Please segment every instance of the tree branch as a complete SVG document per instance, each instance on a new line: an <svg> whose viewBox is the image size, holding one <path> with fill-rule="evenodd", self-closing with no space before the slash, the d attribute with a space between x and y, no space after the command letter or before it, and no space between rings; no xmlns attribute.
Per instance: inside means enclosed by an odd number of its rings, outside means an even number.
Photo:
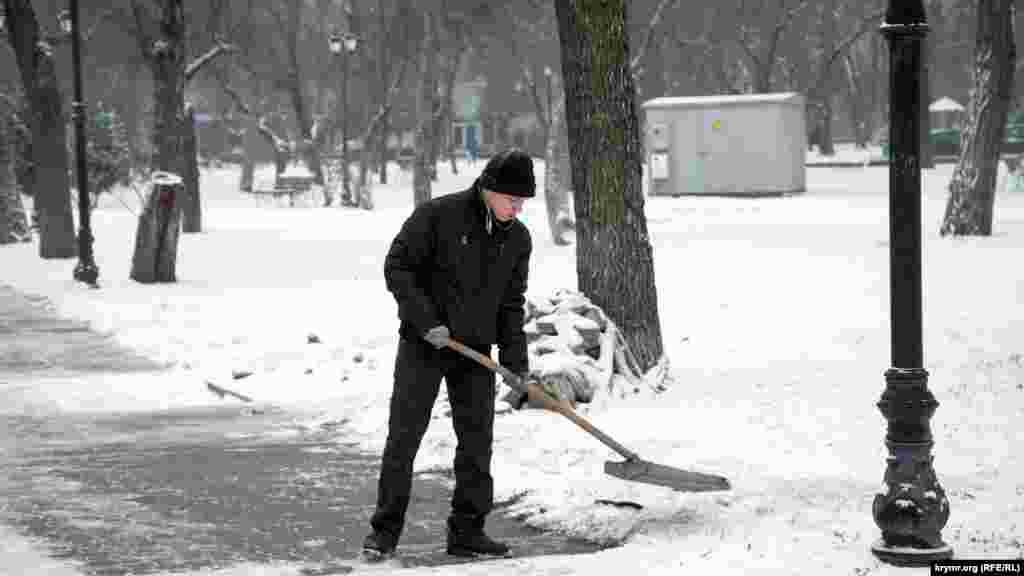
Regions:
<svg viewBox="0 0 1024 576"><path fill-rule="evenodd" d="M858 40L872 28L865 25L872 20L882 18L885 13L885 9L880 9L866 15L860 19L860 27L856 31L840 41L833 49L827 57L823 59L819 69L819 73L812 86L808 91L809 96L815 95L820 88L828 72L838 57L844 54L852 44Z"/></svg>
<svg viewBox="0 0 1024 576"><path fill-rule="evenodd" d="M150 60L152 56L152 40L145 31L145 19L142 13L142 9L138 0L131 0L131 5L136 26L136 32L135 36L141 52L143 59Z"/></svg>
<svg viewBox="0 0 1024 576"><path fill-rule="evenodd" d="M215 45L188 65L185 71L185 82L190 81L199 70L220 55L224 53L237 52L239 48L235 45L226 42L221 39L217 39Z"/></svg>
<svg viewBox="0 0 1024 576"><path fill-rule="evenodd" d="M668 8L673 7L679 0L660 0L649 22L645 31L644 36L629 67L631 72L636 76L639 68L640 62L646 54L653 37L654 30L661 21L663 12Z"/></svg>
<svg viewBox="0 0 1024 576"><path fill-rule="evenodd" d="M753 50L748 43L748 31L746 25L741 25L739 30L740 32L740 37L737 43L750 60L754 63L755 68L760 68L761 63L760 58Z"/></svg>
<svg viewBox="0 0 1024 576"><path fill-rule="evenodd" d="M796 16L809 4L809 0L801 0L800 2L788 10L774 27L773 34L776 39L785 30Z"/></svg>
<svg viewBox="0 0 1024 576"><path fill-rule="evenodd" d="M880 9L861 18L860 22L860 26L858 30L846 38L840 41L828 58L829 62L829 66L851 46L855 42L861 38L866 32L873 30L865 25L872 20L882 18L885 13L885 9Z"/></svg>
<svg viewBox="0 0 1024 576"><path fill-rule="evenodd" d="M383 103L368 124L367 128L364 133L363 142L368 142L376 132L380 124L390 111L394 103L394 97L397 92L403 80L408 63L408 59L403 58L399 65L399 69L391 85L388 89Z"/></svg>
<svg viewBox="0 0 1024 576"><path fill-rule="evenodd" d="M808 6L809 0L802 0L786 12L775 25L772 34L770 44L770 58L774 61L774 55L776 51L779 40L782 34L789 26L799 13Z"/></svg>
<svg viewBox="0 0 1024 576"><path fill-rule="evenodd" d="M523 62L522 67L522 74L526 82L529 89L530 97L534 105L537 115L538 121L546 132L550 129L547 120L548 117L545 111L545 107L541 99L537 84L534 79L535 75L531 73L528 67Z"/></svg>
<svg viewBox="0 0 1024 576"><path fill-rule="evenodd" d="M222 88L232 101L237 109L239 109L244 115L253 116L254 114L251 108L246 103L240 94L225 80L221 78L221 82Z"/></svg>
<svg viewBox="0 0 1024 576"><path fill-rule="evenodd" d="M267 125L265 116L260 116L260 117L257 123L257 130L267 139L271 142L275 149L275 151L285 149L289 143L287 141L280 137Z"/></svg>
<svg viewBox="0 0 1024 576"><path fill-rule="evenodd" d="M101 11L101 12L94 23L82 34L81 39L83 43L88 43L94 34L99 25L108 20L114 21L112 17L115 11L114 9L110 8Z"/></svg>

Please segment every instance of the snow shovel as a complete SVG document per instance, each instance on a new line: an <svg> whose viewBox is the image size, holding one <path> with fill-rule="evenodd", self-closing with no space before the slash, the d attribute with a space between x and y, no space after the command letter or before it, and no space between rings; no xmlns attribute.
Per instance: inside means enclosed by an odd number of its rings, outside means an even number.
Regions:
<svg viewBox="0 0 1024 576"><path fill-rule="evenodd" d="M519 377L490 358L452 339L448 339L447 346L465 356L474 360L502 376L504 381L521 393L526 393L529 399L547 410L561 414L626 459L621 462L605 461L604 471L608 474L627 481L644 483L668 487L681 492L699 492L729 490L731 486L727 478L721 476L679 469L646 461L611 438L575 412L566 400L557 400L548 395L537 383L525 382Z"/></svg>

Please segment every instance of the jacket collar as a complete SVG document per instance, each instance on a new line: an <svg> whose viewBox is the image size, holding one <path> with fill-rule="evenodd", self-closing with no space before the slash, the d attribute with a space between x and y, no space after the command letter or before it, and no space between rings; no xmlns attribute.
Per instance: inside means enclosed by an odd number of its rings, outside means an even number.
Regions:
<svg viewBox="0 0 1024 576"><path fill-rule="evenodd" d="M490 237L497 231L506 232L511 229L513 222L502 223L496 219L491 208L487 204L484 194L484 189L479 185L476 181L470 190L471 202L474 208L473 211L481 220L485 230Z"/></svg>

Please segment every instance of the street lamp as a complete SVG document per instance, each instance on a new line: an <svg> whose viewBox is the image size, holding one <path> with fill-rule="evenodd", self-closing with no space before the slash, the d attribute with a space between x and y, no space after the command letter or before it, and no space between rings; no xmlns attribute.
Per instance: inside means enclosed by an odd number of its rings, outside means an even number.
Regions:
<svg viewBox="0 0 1024 576"><path fill-rule="evenodd" d="M0 36L4 36L6 33L6 16L4 7L0 4Z"/></svg>
<svg viewBox="0 0 1024 576"><path fill-rule="evenodd" d="M71 35L72 45L74 99L71 105L71 113L75 126L75 154L79 209L78 262L73 273L74 278L94 288L98 287L97 281L99 272L94 260L92 248L93 237L91 231L86 159L85 108L82 83L79 10L78 0L70 0L70 9L61 12L60 22L62 30Z"/></svg>
<svg viewBox="0 0 1024 576"><path fill-rule="evenodd" d="M347 32L343 34L339 33L333 33L329 39L329 50L336 56L342 56L343 63L342 86L339 91L341 96L342 143L341 159L342 167L343 192L347 203L353 203L350 187L350 180L348 160L348 138L349 134L348 123L348 107L349 57L358 49L358 36Z"/></svg>
<svg viewBox="0 0 1024 576"><path fill-rule="evenodd" d="M927 386L928 373L923 367L921 243L921 168L920 164L922 108L920 95L923 83L922 45L929 30L922 0L889 0L881 30L889 44L890 66L889 141L892 147L892 159L889 165L889 206L891 367L885 373L886 387L877 405L887 422L886 445L889 453L884 479L886 492L876 494L873 504L873 517L883 537L871 546L872 551L881 561L902 566L920 566L953 556L952 548L941 540L941 531L949 518L949 503L933 469L932 438L929 422L939 404Z"/></svg>

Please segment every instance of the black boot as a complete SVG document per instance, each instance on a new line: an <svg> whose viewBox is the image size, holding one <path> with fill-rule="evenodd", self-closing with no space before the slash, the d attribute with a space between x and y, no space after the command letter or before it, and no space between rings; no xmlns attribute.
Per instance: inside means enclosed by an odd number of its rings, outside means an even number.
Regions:
<svg viewBox="0 0 1024 576"><path fill-rule="evenodd" d="M383 557L392 555L395 550L397 542L395 537L385 532L375 530L365 537L363 545L363 552L364 556L375 557Z"/></svg>
<svg viewBox="0 0 1024 576"><path fill-rule="evenodd" d="M455 556L470 557L482 555L495 556L502 556L508 554L509 548L506 544L493 540L483 532L483 518L465 519L451 516L448 520L447 543L447 553Z"/></svg>

